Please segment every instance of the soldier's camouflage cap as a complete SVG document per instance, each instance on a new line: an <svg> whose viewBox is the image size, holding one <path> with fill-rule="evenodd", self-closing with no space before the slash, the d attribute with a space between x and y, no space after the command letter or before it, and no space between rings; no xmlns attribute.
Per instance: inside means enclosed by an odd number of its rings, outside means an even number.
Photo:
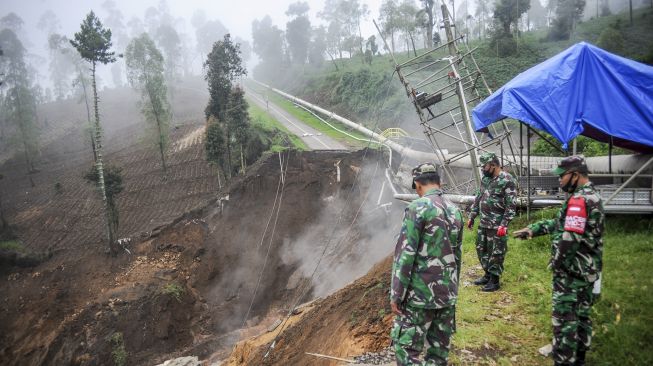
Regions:
<svg viewBox="0 0 653 366"><path fill-rule="evenodd" d="M478 166L484 166L484 165L492 162L498 165L499 164L499 160L495 153L491 152L486 152L481 155L479 159L480 161L480 165Z"/></svg>
<svg viewBox="0 0 653 366"><path fill-rule="evenodd" d="M586 174L588 173L588 169L584 157L581 155L573 155L568 157L564 158L559 162L558 167L552 170L552 173L559 176L565 173L570 172L578 172Z"/></svg>
<svg viewBox="0 0 653 366"><path fill-rule="evenodd" d="M437 168L434 164L430 163L423 163L417 166L418 167L413 168L412 173L413 180L412 187L413 189L417 188L414 181L421 176L428 173L438 174L437 169Z"/></svg>

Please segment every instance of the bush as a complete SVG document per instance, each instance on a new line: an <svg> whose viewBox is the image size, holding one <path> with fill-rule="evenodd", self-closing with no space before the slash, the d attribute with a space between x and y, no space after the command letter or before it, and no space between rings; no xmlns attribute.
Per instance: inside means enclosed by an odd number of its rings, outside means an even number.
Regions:
<svg viewBox="0 0 653 366"><path fill-rule="evenodd" d="M126 365L127 359L127 354L124 343L123 334L120 332L115 332L108 340L112 347L112 351L111 353L113 360L115 366L122 366Z"/></svg>
<svg viewBox="0 0 653 366"><path fill-rule="evenodd" d="M620 31L611 27L609 27L601 32L597 41L597 45L605 50L610 52L619 54L623 52L624 39Z"/></svg>
<svg viewBox="0 0 653 366"><path fill-rule="evenodd" d="M168 283L170 284L165 285L161 292L174 298L179 302L181 302L181 297L184 293L184 289L179 285L175 283Z"/></svg>

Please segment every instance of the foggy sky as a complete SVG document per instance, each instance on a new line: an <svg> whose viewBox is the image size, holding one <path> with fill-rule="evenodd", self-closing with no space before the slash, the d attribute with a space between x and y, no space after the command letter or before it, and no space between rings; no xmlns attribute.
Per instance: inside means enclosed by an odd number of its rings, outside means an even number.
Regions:
<svg viewBox="0 0 653 366"><path fill-rule="evenodd" d="M179 30L194 38L194 30L190 22L191 17L196 10L203 10L208 20L218 19L227 27L233 36L237 36L251 42L251 24L254 19L260 19L269 14L274 22L280 29L284 29L288 18L285 14L289 4L297 2L297 0L256 0L244 1L222 0L166 0L173 17L181 17L185 19L185 28ZM105 0L0 0L0 18L10 12L14 12L24 20L29 40L35 47L44 48L46 41L45 36L36 27L40 17L46 10L52 10L58 17L62 26L61 33L71 38L74 33L78 32L81 22L91 9L102 19L107 15L102 6ZM125 24L131 17L136 16L142 19L147 8L151 6L157 7L159 0L114 0L124 16ZM378 12L382 0L360 0L370 8L370 17L362 26L363 34L368 36L376 33L371 18L378 18ZM317 17L317 13L323 10L325 0L307 0L310 7L309 13L312 25L317 25L320 21Z"/></svg>

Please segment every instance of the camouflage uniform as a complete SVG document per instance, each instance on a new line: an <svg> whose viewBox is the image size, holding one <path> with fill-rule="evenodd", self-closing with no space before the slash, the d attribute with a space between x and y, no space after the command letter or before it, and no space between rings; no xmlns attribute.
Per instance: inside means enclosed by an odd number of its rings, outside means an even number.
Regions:
<svg viewBox="0 0 653 366"><path fill-rule="evenodd" d="M470 216L472 222L480 213L480 221L477 232L476 249L479 260L485 273L500 277L503 271L503 265L507 249L507 236L498 237L497 228L501 226L507 227L515 215L516 199L516 185L512 176L502 170L497 177L482 177L481 187L472 206ZM481 163L486 164L497 157L492 153L481 156Z"/></svg>
<svg viewBox="0 0 653 366"><path fill-rule="evenodd" d="M442 190L432 189L408 205L405 211L402 228L395 249L391 283L391 301L399 305L403 313L395 317L394 325L391 334L398 365L446 365L449 350L450 338L454 325L454 317L458 288L462 239L462 214L455 205L442 196ZM424 338L426 338L427 346L424 363L418 359L424 345Z"/></svg>
<svg viewBox="0 0 653 366"><path fill-rule="evenodd" d="M556 219L543 220L527 226L532 230L534 236L548 234L552 235L552 254L550 263L553 273L552 319L554 340L553 345L553 356L556 364L564 365L583 364L577 361L577 354L581 354L580 359L584 363L584 354L590 347L592 332L590 316L593 299L592 291L594 282L599 279L602 268L602 235L604 228L604 213L601 199L590 182L577 188L563 204ZM585 203L587 219L582 233L570 231L565 228L569 203L571 199L581 197ZM577 157L573 156L562 160L566 161Z"/></svg>

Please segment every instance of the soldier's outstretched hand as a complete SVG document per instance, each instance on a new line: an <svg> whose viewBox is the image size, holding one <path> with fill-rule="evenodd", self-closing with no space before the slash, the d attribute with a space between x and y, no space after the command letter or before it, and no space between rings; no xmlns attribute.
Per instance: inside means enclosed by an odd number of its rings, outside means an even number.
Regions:
<svg viewBox="0 0 653 366"><path fill-rule="evenodd" d="M533 231L527 227L513 232L513 237L516 238L524 240L525 239L531 239L533 236Z"/></svg>
<svg viewBox="0 0 653 366"><path fill-rule="evenodd" d="M473 228L474 223L474 219L472 219L470 218L467 223L467 228L470 230L474 229Z"/></svg>

